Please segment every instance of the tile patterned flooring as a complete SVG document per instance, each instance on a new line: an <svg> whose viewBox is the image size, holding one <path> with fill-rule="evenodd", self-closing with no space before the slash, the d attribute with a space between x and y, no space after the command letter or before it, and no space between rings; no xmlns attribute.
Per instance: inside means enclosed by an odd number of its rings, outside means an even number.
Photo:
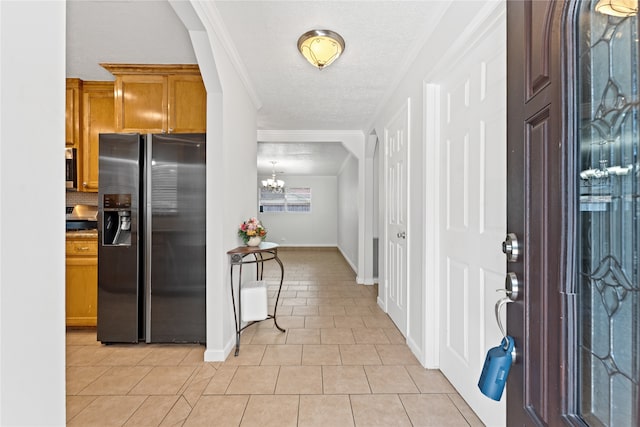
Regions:
<svg viewBox="0 0 640 427"><path fill-rule="evenodd" d="M288 331L280 333L270 320L253 325L243 331L239 356L230 355L225 362L203 362L204 345L131 344L105 346L96 341L95 330L68 330L67 335L66 383L67 405L67 422L69 426L315 426L482 426L481 422L440 372L422 368L405 344L404 339L390 319L376 304L377 287L356 285L354 273L336 249L280 248L279 255L285 267L284 283L277 313L279 324ZM279 277L277 263L267 262L263 276L269 284L269 297L273 305Z"/></svg>

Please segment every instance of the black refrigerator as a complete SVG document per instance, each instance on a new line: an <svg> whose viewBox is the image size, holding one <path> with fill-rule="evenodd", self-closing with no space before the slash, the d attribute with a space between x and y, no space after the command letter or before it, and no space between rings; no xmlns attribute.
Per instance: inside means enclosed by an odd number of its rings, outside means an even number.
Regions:
<svg viewBox="0 0 640 427"><path fill-rule="evenodd" d="M195 342L206 343L205 241L206 197L206 147L204 134L101 134L99 140L98 247L98 308L97 339L104 343L130 343L143 341L150 343Z"/></svg>

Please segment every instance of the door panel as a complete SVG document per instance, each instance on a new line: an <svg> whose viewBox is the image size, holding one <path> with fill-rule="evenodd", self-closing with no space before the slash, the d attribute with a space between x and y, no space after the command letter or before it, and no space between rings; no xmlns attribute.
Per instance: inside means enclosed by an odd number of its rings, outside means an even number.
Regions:
<svg viewBox="0 0 640 427"><path fill-rule="evenodd" d="M516 234L523 248L522 254L517 262L506 264L509 271L514 272L522 283L520 298L507 307L508 333L514 337L518 360L511 368L507 388L507 425L559 425L561 421L561 391L565 386L561 368L563 312L561 308L563 282L561 278L565 262L562 231L566 221L562 211L564 146L562 142L562 125L563 109L561 101L560 34L558 25L564 1L508 1L507 6L507 78L510 83L507 99L507 207L507 231Z"/></svg>
<svg viewBox="0 0 640 427"><path fill-rule="evenodd" d="M506 210L505 155L506 146L505 129L506 58L504 37L505 27L504 4L497 6L488 23L469 37L470 42L455 55L458 60L453 68L441 71L434 80L440 83L440 140L439 157L441 187L439 196L440 238L440 324L442 328L440 343L440 369L486 425L499 426L505 423L505 400L497 402L488 399L480 393L477 384L487 350L499 343L501 337L494 314L494 304L502 296L495 291L504 287L505 268L500 245L505 233Z"/></svg>
<svg viewBox="0 0 640 427"><path fill-rule="evenodd" d="M204 134L164 134L152 136L150 147L147 195L147 261L151 263L146 266L148 277L145 291L149 307L147 329L147 342L206 342L206 247L205 242L206 220L205 192L206 186L206 147Z"/></svg>
<svg viewBox="0 0 640 427"><path fill-rule="evenodd" d="M525 356L526 375L525 392L526 405L542 420L548 420L546 401L548 393L548 373L551 367L546 352L555 347L549 341L550 332L546 326L549 322L547 308L549 288L553 282L548 280L550 272L547 260L548 252L554 249L547 244L555 244L558 236L547 236L548 219L544 208L550 204L548 197L554 197L549 191L545 177L554 172L547 170L546 165L551 164L547 154L552 151L550 135L549 110L544 109L527 123L526 149L527 155L527 180L530 184L527 194L527 204L531 207L526 225L527 248L529 268L525 276L526 309L528 314L525 319L524 347L528 352Z"/></svg>
<svg viewBox="0 0 640 427"><path fill-rule="evenodd" d="M526 38L526 47L523 51L526 56L526 86L527 100L528 102L550 83L551 49L551 44L552 40L551 36L553 13L555 3L548 1L530 1L523 1L521 6L525 9L524 14L524 20L518 23L523 27L519 27L521 32L524 27L524 34Z"/></svg>
<svg viewBox="0 0 640 427"><path fill-rule="evenodd" d="M387 312L402 334L406 336L407 316L407 238L408 231L407 204L407 188L408 182L407 155L409 140L409 99L406 105L402 106L394 118L385 128L385 166L386 190L386 227L387 243L385 279L387 296Z"/></svg>
<svg viewBox="0 0 640 427"><path fill-rule="evenodd" d="M447 261L447 269L445 275L447 284L446 307L447 318L446 327L446 352L458 358L460 363L469 364L469 265L449 258Z"/></svg>
<svg viewBox="0 0 640 427"><path fill-rule="evenodd" d="M139 342L139 280L141 269L139 232L141 227L139 190L140 176L141 137L137 134L102 134L99 138L99 179L100 185L98 199L99 210L98 221L98 302L97 339L103 342ZM118 244L116 236L120 217L117 211L121 208L130 212L130 244Z"/></svg>
<svg viewBox="0 0 640 427"><path fill-rule="evenodd" d="M446 211L447 228L452 231L465 232L468 227L468 218L469 214L468 201L469 194L468 193L469 184L468 180L469 158L469 135L467 131L462 135L451 135L461 143L456 143L449 138L446 142L446 199L447 213ZM450 110L451 103L449 98L447 103ZM465 121L463 117L460 117L461 121Z"/></svg>
<svg viewBox="0 0 640 427"><path fill-rule="evenodd" d="M523 299L508 307L509 333L514 336L520 356L509 375L507 425L560 425L563 421L573 425L622 426L639 425L640 339L638 333L639 269L637 260L640 253L638 147L639 52L637 15L609 16L595 10L599 2L592 1L508 2L508 74L510 89L508 96L508 230L522 236L524 251L522 260L507 266L523 278Z"/></svg>

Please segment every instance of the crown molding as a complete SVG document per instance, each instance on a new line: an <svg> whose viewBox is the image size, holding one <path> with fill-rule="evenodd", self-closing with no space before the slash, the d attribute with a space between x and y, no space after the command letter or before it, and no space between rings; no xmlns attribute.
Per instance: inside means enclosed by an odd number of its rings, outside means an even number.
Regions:
<svg viewBox="0 0 640 427"><path fill-rule="evenodd" d="M214 2L198 0L190 0L195 12L201 20L209 36L214 35L224 50L228 57L230 62L246 90L256 109L262 108L262 103L257 94L249 77L246 67L241 59L221 16L214 3ZM215 50L214 52L214 61L215 59Z"/></svg>
<svg viewBox="0 0 640 427"><path fill-rule="evenodd" d="M198 64L133 64L111 63L102 63L98 64L114 75L131 74L157 74L162 75L187 74L191 75L196 74L200 74L200 70Z"/></svg>
<svg viewBox="0 0 640 427"><path fill-rule="evenodd" d="M257 140L261 142L344 142L345 140L364 139L364 133L359 130L257 130Z"/></svg>

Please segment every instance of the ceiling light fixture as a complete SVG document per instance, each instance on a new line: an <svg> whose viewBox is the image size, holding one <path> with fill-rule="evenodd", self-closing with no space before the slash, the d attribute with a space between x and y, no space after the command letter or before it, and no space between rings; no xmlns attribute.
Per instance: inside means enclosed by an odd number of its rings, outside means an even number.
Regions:
<svg viewBox="0 0 640 427"><path fill-rule="evenodd" d="M619 17L627 17L635 15L638 13L638 0L599 0L595 7L595 11L604 14Z"/></svg>
<svg viewBox="0 0 640 427"><path fill-rule="evenodd" d="M275 165L277 162L272 160L271 162L273 166L272 171L272 177L266 180L262 180L262 188L275 193L282 193L284 189L284 181L276 179Z"/></svg>
<svg viewBox="0 0 640 427"><path fill-rule="evenodd" d="M320 69L329 65L337 59L345 49L345 43L343 38L337 33L330 30L312 30L303 34L298 40L298 49L301 53L311 64Z"/></svg>

